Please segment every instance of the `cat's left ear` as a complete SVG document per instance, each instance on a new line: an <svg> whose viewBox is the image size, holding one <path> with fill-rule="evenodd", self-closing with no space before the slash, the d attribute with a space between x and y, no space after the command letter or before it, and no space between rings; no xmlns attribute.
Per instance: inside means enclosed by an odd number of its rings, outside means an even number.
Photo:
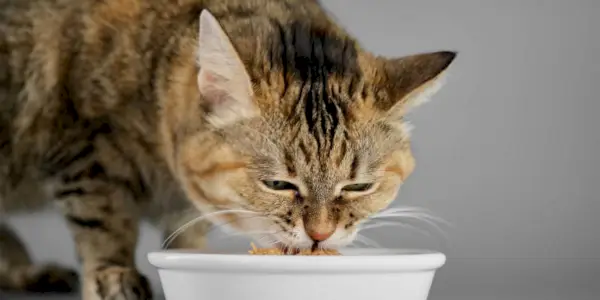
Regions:
<svg viewBox="0 0 600 300"><path fill-rule="evenodd" d="M381 104L386 111L392 110L404 113L430 99L444 84L445 72L455 58L458 53L449 51L436 52L413 55L394 59L381 59L381 69L380 87L385 91L388 96L385 102Z"/></svg>
<svg viewBox="0 0 600 300"><path fill-rule="evenodd" d="M214 126L220 128L248 118L255 117L258 113L257 108L253 101L253 91L251 81L246 69L236 50L227 35L213 15L204 9L200 16L199 43L197 57L199 66L198 85L201 96L202 106L205 111L208 122Z"/></svg>

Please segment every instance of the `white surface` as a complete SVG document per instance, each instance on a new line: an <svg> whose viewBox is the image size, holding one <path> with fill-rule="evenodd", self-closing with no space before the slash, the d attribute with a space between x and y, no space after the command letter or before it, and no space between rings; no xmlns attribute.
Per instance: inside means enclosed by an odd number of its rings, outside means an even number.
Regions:
<svg viewBox="0 0 600 300"><path fill-rule="evenodd" d="M445 263L445 256L439 252L372 249L350 249L342 251L343 256L253 256L245 254L206 254L178 252L156 252L148 254L150 262L157 267L165 295L167 300L193 300L200 299L223 300L239 299L256 300L280 300L284 294L286 300L324 299L331 300L362 300L370 298L381 300L423 300L427 299L436 270Z"/></svg>

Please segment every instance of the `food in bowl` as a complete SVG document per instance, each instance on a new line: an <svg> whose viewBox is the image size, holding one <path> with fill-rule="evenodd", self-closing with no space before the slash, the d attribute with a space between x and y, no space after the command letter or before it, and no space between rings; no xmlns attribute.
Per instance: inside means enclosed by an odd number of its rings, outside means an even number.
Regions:
<svg viewBox="0 0 600 300"><path fill-rule="evenodd" d="M279 248L257 248L252 242L251 244L252 249L248 252L252 255L295 255L318 256L322 256L341 255L338 250L332 249L310 249L294 250L290 250Z"/></svg>

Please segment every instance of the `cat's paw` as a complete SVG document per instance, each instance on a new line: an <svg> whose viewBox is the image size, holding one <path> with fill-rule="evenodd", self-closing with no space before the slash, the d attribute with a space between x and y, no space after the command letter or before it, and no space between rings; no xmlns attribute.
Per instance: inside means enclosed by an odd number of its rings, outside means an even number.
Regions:
<svg viewBox="0 0 600 300"><path fill-rule="evenodd" d="M101 269L86 275L85 281L84 296L84 300L147 300L152 299L151 289L147 279L136 270L132 268L127 268L115 266Z"/></svg>
<svg viewBox="0 0 600 300"><path fill-rule="evenodd" d="M78 274L73 270L55 265L49 265L39 266L35 265L27 268L27 270L23 279L23 290L28 292L39 293L69 293L77 290L79 284L78 281Z"/></svg>

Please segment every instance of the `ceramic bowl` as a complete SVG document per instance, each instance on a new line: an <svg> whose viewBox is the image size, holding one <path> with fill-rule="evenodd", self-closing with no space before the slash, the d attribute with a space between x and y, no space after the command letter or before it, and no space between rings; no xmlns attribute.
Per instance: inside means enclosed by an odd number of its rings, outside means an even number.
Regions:
<svg viewBox="0 0 600 300"><path fill-rule="evenodd" d="M242 253L223 253L172 251L153 252L148 255L149 260L158 270L166 300L313 300L317 299L330 300L363 300L367 299L388 300L426 300L428 296L436 271L445 263L446 256L439 252L420 250L377 249L341 249L342 256L255 256Z"/></svg>

